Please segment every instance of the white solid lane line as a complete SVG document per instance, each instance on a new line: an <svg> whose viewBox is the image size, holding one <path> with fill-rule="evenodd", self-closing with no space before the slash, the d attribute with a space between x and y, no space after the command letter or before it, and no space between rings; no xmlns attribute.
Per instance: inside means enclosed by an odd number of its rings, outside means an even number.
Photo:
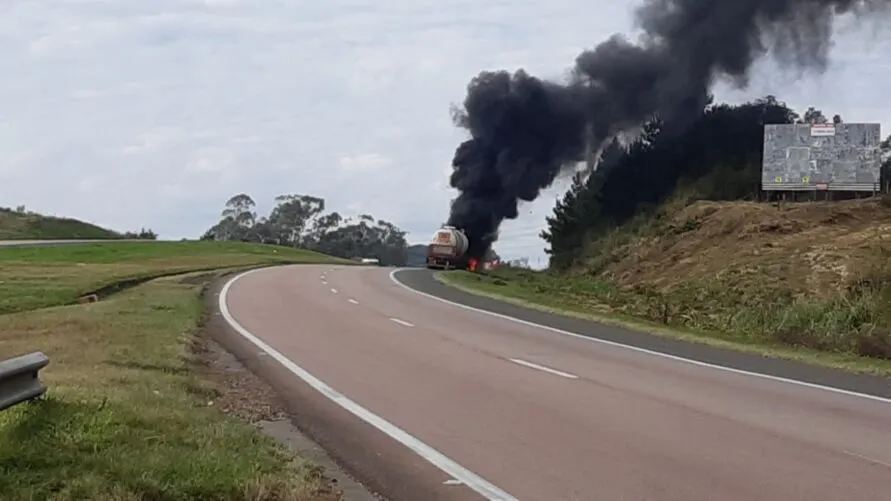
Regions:
<svg viewBox="0 0 891 501"><path fill-rule="evenodd" d="M236 281L245 276L263 270L257 269L235 276L224 285L218 297L220 313L229 325L243 337L267 353L292 373L323 395L338 405L408 448L445 473L473 490L489 501L519 501L517 498L496 486L395 425L358 404L313 375L264 342L236 321L229 309L227 302L228 292Z"/></svg>
<svg viewBox="0 0 891 501"><path fill-rule="evenodd" d="M353 304L359 304L357 300L351 298L347 300L349 301L349 302Z"/></svg>
<svg viewBox="0 0 891 501"><path fill-rule="evenodd" d="M408 327L414 327L414 324L412 324L403 320L396 318L390 318L390 320L398 324Z"/></svg>
<svg viewBox="0 0 891 501"><path fill-rule="evenodd" d="M531 327L537 328L584 341L625 349L636 352L710 369L794 385L890 404L891 398L853 391L840 388L762 373L745 370L697 360L621 343L584 335L494 312L466 305L435 296L412 288L395 277L399 271L408 272L418 270L414 268L398 268L390 272L389 277L394 284L412 293L462 309Z"/></svg>
<svg viewBox="0 0 891 501"><path fill-rule="evenodd" d="M541 371L562 377L570 379L578 379L578 376L573 374L561 371L547 367L523 360L519 359L511 358L510 361L523 366Z"/></svg>
<svg viewBox="0 0 891 501"><path fill-rule="evenodd" d="M891 468L891 463L884 462L871 457L844 450L842 452L850 456L858 458L871 463L886 467Z"/></svg>

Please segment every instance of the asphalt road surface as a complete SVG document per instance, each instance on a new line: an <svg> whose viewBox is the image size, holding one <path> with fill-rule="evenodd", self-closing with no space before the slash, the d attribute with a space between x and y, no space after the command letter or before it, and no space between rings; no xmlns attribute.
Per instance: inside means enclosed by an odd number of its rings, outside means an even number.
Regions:
<svg viewBox="0 0 891 501"><path fill-rule="evenodd" d="M0 247L34 247L57 246L83 244L104 243L123 243L146 242L150 242L150 240L138 239L105 239L101 240L79 239L64 239L62 240L0 240Z"/></svg>
<svg viewBox="0 0 891 501"><path fill-rule="evenodd" d="M424 485L430 495L413 499L668 501L886 501L891 498L891 400L717 368L570 335L456 306L421 294L397 282L410 283L429 271L360 267L296 266L252 271L227 284L220 293L222 315L263 354L281 363L290 377L364 427L350 434L348 447L384 458L400 458L406 481ZM332 413L332 421L345 428L351 422ZM400 482L398 473L387 481Z"/></svg>

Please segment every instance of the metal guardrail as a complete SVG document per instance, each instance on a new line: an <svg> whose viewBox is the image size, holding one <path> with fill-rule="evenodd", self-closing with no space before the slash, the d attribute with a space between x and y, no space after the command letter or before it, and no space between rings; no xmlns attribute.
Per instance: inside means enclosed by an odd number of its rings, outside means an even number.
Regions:
<svg viewBox="0 0 891 501"><path fill-rule="evenodd" d="M46 392L46 388L39 378L39 371L50 363L47 356L40 352L32 353L9 359L0 362L0 412L19 404L40 397Z"/></svg>

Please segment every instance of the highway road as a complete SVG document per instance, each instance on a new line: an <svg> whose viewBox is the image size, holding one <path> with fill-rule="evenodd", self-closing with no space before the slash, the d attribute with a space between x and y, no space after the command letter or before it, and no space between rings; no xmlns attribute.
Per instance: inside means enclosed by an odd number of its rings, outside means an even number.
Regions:
<svg viewBox="0 0 891 501"><path fill-rule="evenodd" d="M888 500L891 495L891 400L880 395L888 384L880 378L839 379L842 390L714 367L716 360L700 363L603 342L447 303L410 289L434 287L429 271L358 267L294 266L256 270L236 277L222 288L219 297L221 314L254 348L254 354L282 365L281 378L289 378L304 410L305 425L340 457L367 477L378 475L377 487L398 499L429 500L790 501ZM617 330L588 323L586 335L618 336ZM828 372L804 374L816 378L830 378ZM873 394L855 392L857 384Z"/></svg>
<svg viewBox="0 0 891 501"><path fill-rule="evenodd" d="M82 244L107 243L124 243L147 242L151 242L151 240L139 239L104 239L100 240L80 239L60 239L56 240L0 240L0 247L45 247Z"/></svg>

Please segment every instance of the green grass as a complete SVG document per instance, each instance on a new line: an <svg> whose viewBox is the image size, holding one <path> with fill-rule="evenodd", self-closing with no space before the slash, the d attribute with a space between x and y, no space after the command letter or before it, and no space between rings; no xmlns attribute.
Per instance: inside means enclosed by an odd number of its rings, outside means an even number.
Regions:
<svg viewBox="0 0 891 501"><path fill-rule="evenodd" d="M350 261L331 257L320 253L286 247L247 243L202 241L198 242L140 242L136 243L116 242L48 247L0 248L0 314L73 303L82 295L120 281L201 270L285 263L326 263L355 264Z"/></svg>
<svg viewBox="0 0 891 501"><path fill-rule="evenodd" d="M74 219L53 217L30 213L22 213L0 208L0 240L45 239L110 239L123 238L118 233L95 225Z"/></svg>
<svg viewBox="0 0 891 501"><path fill-rule="evenodd" d="M199 377L191 347L202 313L201 284L177 276L146 283L97 303L59 307L0 316L0 352L4 357L39 350L50 356L51 364L40 373L49 388L48 399L0 412L0 497L5 501L187 501L333 501L340 498L331 492L320 468L292 456L252 426L221 413L212 402L222 391ZM150 244L146 247L90 248L27 250L32 268L11 268L19 273L47 264L56 273L65 263L103 270L104 278L70 280L68 275L41 283L42 290L56 298L68 298L78 285L96 284L120 275L113 267L123 266L126 274L138 269L160 271L164 261L170 269L216 263L220 265L254 264L272 259L258 246L206 244ZM68 292L52 293L51 283L59 283ZM290 253L291 258L324 259L318 256Z"/></svg>
<svg viewBox="0 0 891 501"><path fill-rule="evenodd" d="M498 269L486 274L474 274L466 272L442 272L437 274L438 280L466 291L545 311L616 325L669 337L777 358L789 359L852 371L891 375L891 361L880 356L864 356L885 353L889 342L887 331L876 327L884 324L889 304L883 293L877 292L829 301L804 301L799 298L781 299L775 304L734 304L734 288L689 285L670 294L659 294L651 290L620 288L592 279L513 269Z"/></svg>

